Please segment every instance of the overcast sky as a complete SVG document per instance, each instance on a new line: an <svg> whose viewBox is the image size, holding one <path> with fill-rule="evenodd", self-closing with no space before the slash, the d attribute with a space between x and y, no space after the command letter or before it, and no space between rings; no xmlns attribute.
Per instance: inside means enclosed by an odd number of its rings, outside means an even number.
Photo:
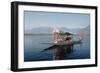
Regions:
<svg viewBox="0 0 100 73"><path fill-rule="evenodd" d="M90 15L88 14L72 13L57 13L51 12L53 13L49 12L36 12L28 11L24 11L24 16L25 30L28 30L33 28L42 27L52 27L56 26L60 27L64 27L72 29L73 28L83 28L88 26L89 24L90 26Z"/></svg>

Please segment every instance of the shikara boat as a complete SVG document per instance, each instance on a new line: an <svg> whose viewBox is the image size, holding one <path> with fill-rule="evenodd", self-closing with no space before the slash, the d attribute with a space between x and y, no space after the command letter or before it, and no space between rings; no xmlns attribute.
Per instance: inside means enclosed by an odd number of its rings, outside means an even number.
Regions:
<svg viewBox="0 0 100 73"><path fill-rule="evenodd" d="M45 51L57 48L58 47L67 47L72 46L77 44L81 44L83 42L80 40L76 40L78 41L67 42L65 41L57 43L41 43L44 44L49 44L53 45L43 50L42 52Z"/></svg>
<svg viewBox="0 0 100 73"><path fill-rule="evenodd" d="M79 38L78 40L72 40L72 38L73 34L68 32L61 32L59 35L62 37L60 38L64 41L60 41L55 43L54 42L50 43L41 43L44 44L48 44L53 45L43 50L44 51L50 50L53 49L60 47L60 49L64 47L67 47L72 46L77 44L81 44L82 43L82 39ZM63 37L67 36L66 35L68 36L66 37L71 36L71 39L67 40L63 38Z"/></svg>

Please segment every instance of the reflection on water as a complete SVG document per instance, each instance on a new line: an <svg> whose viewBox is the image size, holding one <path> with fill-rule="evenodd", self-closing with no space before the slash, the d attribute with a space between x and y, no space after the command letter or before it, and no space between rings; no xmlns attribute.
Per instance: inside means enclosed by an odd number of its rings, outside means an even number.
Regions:
<svg viewBox="0 0 100 73"><path fill-rule="evenodd" d="M71 54L69 53L73 52L73 45L68 45L70 46L57 46L57 47L53 49L53 60L63 60L66 53Z"/></svg>
<svg viewBox="0 0 100 73"><path fill-rule="evenodd" d="M64 60L79 59L89 59L90 57L90 40L89 36L84 37L84 40L83 38L82 42L77 42L73 44L69 45L65 46L67 45L60 45L48 44L50 43L45 44L45 42L50 42L52 41L51 37L52 39L52 36L37 36L25 35L24 50L24 60L25 62L34 61L44 61L59 60Z"/></svg>

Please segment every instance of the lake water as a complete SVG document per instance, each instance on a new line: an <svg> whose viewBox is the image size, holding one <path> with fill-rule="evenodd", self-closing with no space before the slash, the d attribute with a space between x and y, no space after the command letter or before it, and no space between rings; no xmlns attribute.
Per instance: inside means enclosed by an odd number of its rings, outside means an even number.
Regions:
<svg viewBox="0 0 100 73"><path fill-rule="evenodd" d="M45 49L53 45L51 44L44 44L42 43L46 43L50 42L49 43L53 41L52 38L52 36L48 35L25 35L24 40L25 38L24 43L24 60L25 62L34 61L43 61L58 60L66 60L71 59L69 60L74 59L89 59L90 57L90 40L89 36L84 36L83 40L81 44L76 44L72 46L67 47L67 49L65 49L66 47L65 45L65 48L61 47L56 48L58 47L55 48L57 49L46 50L48 51L42 51Z"/></svg>

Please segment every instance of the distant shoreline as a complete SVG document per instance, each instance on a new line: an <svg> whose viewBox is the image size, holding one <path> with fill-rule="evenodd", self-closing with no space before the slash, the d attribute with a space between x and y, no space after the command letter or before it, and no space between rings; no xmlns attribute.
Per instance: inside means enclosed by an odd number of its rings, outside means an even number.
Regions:
<svg viewBox="0 0 100 73"><path fill-rule="evenodd" d="M52 35L52 33L26 33L23 35Z"/></svg>

